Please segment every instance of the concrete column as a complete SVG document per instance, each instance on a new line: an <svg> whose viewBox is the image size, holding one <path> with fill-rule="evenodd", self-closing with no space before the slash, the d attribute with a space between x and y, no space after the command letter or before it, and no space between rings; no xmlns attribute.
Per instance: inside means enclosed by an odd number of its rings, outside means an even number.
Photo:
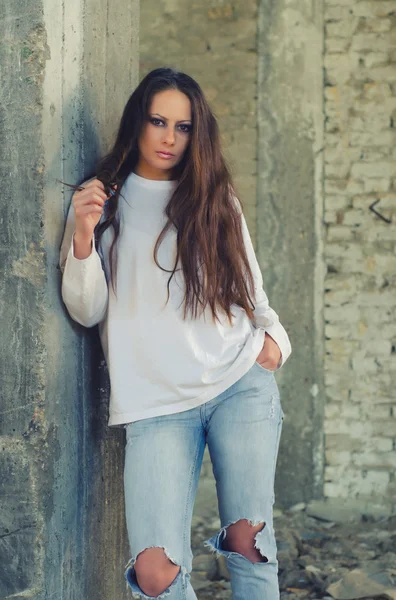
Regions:
<svg viewBox="0 0 396 600"><path fill-rule="evenodd" d="M6 599L106 600L128 598L122 572L128 559L122 492L123 431L107 429L107 382L96 332L84 330L68 318L60 298L59 247L71 194L56 182L57 178L77 183L93 170L96 159L108 149L124 105L138 79L138 0L75 0L56 2L49 0L0 0L0 58L2 81L0 89L0 163L1 195L0 266L1 272L0 311L1 324L0 349L1 402L0 407L0 597Z"/></svg>
<svg viewBox="0 0 396 600"><path fill-rule="evenodd" d="M322 496L323 487L323 409L324 405L323 360L324 355L323 294L324 290L322 157L323 145L323 10L321 1L295 0L260 0L259 5L258 28L258 169L257 240L258 257L271 302L276 308L291 338L293 353L286 368L277 375L285 416L277 478L277 500L286 505Z"/></svg>

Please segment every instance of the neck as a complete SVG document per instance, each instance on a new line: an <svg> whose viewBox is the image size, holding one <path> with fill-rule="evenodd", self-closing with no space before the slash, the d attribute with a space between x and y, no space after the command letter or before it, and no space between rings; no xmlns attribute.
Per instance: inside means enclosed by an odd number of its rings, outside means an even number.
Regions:
<svg viewBox="0 0 396 600"><path fill-rule="evenodd" d="M134 170L137 175L143 178L153 180L163 181L167 181L172 179L172 169L166 170L159 170L154 168L147 164L143 165L139 161Z"/></svg>

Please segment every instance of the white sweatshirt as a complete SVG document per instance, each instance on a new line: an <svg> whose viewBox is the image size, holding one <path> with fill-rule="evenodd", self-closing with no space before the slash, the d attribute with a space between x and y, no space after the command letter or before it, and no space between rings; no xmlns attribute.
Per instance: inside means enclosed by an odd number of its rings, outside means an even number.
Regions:
<svg viewBox="0 0 396 600"><path fill-rule="evenodd" d="M74 320L88 328L98 324L102 344L109 371L111 388L109 425L117 425L152 417L180 412L202 405L230 387L252 367L263 346L266 331L277 342L282 354L278 368L283 365L291 352L290 340L276 313L270 306L262 285L262 278L244 217L242 217L244 239L255 282L255 323L251 322L242 308L232 306L233 319L231 325L226 317L214 322L209 308L197 320L190 317L183 320L184 281L181 271L177 271L171 282L169 300L166 305L168 273L161 270L154 262L153 251L156 240L166 221L164 209L176 185L175 181L148 180L131 172L122 189L119 205L121 227L118 242L118 258L116 295L111 287L108 254L113 235L110 227L102 238L100 257L94 246L89 257L82 260L76 259L73 252L74 212L70 207L61 249L60 265L63 273L62 296L69 313ZM168 269L173 269L176 249L176 230L170 229L158 251L159 264Z"/></svg>

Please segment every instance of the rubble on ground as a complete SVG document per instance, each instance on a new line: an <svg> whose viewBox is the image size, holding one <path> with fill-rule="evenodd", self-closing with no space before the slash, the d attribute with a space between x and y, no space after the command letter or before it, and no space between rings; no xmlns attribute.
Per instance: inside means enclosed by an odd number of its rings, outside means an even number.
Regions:
<svg viewBox="0 0 396 600"><path fill-rule="evenodd" d="M396 517L369 517L363 514L358 516L358 521L347 511L330 512L323 511L323 506L307 505L302 503L286 511L274 510L274 525L278 548L279 580L282 600L372 600L381 599L396 600ZM220 530L219 518L193 516L192 545L194 553L192 583L199 600L231 600L231 590L225 562L221 556L218 560L204 545L204 541Z"/></svg>

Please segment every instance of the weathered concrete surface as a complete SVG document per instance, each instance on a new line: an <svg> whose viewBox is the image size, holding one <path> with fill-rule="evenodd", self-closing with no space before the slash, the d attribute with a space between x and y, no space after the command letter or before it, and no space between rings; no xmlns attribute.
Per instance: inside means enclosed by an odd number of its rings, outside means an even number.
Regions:
<svg viewBox="0 0 396 600"><path fill-rule="evenodd" d="M261 0L259 9L258 114L259 138L258 163L257 243L259 261L269 295L291 337L293 353L287 368L280 371L277 380L280 387L285 418L280 449L277 477L277 499L281 504L288 505L321 496L323 489L323 415L324 400L323 379L323 292L322 169L323 125L323 15L320 1L283 1Z"/></svg>
<svg viewBox="0 0 396 600"><path fill-rule="evenodd" d="M69 321L61 302L58 251L70 197L55 180L78 181L91 171L98 154L106 149L125 102L137 80L139 3L116 1L32 2L0 0L0 59L2 84L0 90L0 161L1 195L0 266L1 271L0 312L2 331L0 338L0 379L1 383L0 444L0 597L73 600L127 598L123 572L128 557L122 501L122 431L106 429L106 376L99 364L98 341L95 332L88 333ZM128 32L116 41L116 31Z"/></svg>

